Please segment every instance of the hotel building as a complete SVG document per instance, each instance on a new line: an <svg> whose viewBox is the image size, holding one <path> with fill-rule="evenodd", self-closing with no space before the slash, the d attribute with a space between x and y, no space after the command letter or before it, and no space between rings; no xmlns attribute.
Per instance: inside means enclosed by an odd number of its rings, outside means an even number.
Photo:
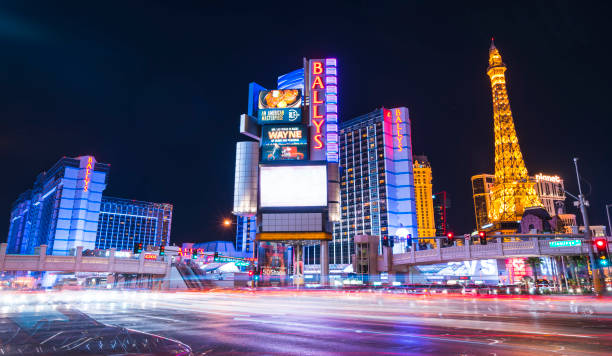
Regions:
<svg viewBox="0 0 612 356"><path fill-rule="evenodd" d="M433 193L432 184L432 171L431 166L426 156L415 156L413 160L414 178L418 232L419 237L431 237L436 236L436 230L434 218Z"/></svg>
<svg viewBox="0 0 612 356"><path fill-rule="evenodd" d="M8 236L8 253L21 254L32 254L37 246L46 244L48 253L54 255L71 255L76 248L81 246L85 249L107 248L112 247L131 249L135 242L157 245L169 242L172 205L140 202L113 198L104 198L102 195L107 185L110 164L98 163L93 156L81 156L74 158L64 157L48 170L39 174L32 188L21 194L12 206ZM161 205L164 208L153 208Z"/></svg>
<svg viewBox="0 0 612 356"><path fill-rule="evenodd" d="M341 222L334 224L333 239L329 244L329 264L334 265L346 265L351 263L351 256L354 252L354 236L359 235L389 236L395 238L393 253L404 253L408 244L405 238L418 236L413 172L410 122L407 108L402 107L391 109L379 109L340 124L340 154ZM305 260L307 264L319 263L318 248L314 246L305 248Z"/></svg>

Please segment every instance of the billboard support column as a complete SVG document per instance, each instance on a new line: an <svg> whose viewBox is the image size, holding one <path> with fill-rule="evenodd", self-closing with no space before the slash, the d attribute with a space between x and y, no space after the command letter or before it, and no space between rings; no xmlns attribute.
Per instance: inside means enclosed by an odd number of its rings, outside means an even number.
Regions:
<svg viewBox="0 0 612 356"><path fill-rule="evenodd" d="M328 241L321 241L320 246L320 267L321 271L320 280L320 284L324 285L328 285L329 267L329 258L328 245Z"/></svg>
<svg viewBox="0 0 612 356"><path fill-rule="evenodd" d="M301 243L297 243L293 245L293 266L294 271L293 278L293 283L299 288L303 283L303 247Z"/></svg>

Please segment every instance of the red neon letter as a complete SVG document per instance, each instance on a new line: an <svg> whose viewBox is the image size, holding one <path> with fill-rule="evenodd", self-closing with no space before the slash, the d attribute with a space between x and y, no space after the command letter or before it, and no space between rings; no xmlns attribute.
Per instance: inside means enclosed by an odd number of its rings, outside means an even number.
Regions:
<svg viewBox="0 0 612 356"><path fill-rule="evenodd" d="M317 120L314 120L312 121L316 128L316 133L319 134L321 133L321 127L324 121L324 120L319 120L317 125Z"/></svg>
<svg viewBox="0 0 612 356"><path fill-rule="evenodd" d="M322 104L323 102L323 100L318 98L319 91L314 91L313 94L313 104Z"/></svg>
<svg viewBox="0 0 612 356"><path fill-rule="evenodd" d="M312 85L312 88L313 90L316 89L317 84L319 87L319 89L324 89L324 85L323 84L320 76L316 76L314 81Z"/></svg>
<svg viewBox="0 0 612 356"><path fill-rule="evenodd" d="M320 134L318 134L314 136L314 139L317 144L314 148L317 149L321 149L323 146L323 144L321 140L322 135Z"/></svg>
<svg viewBox="0 0 612 356"><path fill-rule="evenodd" d="M313 108L313 115L312 119L322 119L323 117L323 115L319 114L318 111L319 105L314 105Z"/></svg>
<svg viewBox="0 0 612 356"><path fill-rule="evenodd" d="M322 63L320 62L313 62L313 74L318 75L318 74L322 74L323 70L322 67Z"/></svg>

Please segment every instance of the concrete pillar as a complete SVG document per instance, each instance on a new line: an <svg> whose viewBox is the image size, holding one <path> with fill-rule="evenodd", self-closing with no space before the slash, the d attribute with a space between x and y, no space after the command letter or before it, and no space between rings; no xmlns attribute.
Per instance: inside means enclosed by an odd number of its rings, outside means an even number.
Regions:
<svg viewBox="0 0 612 356"><path fill-rule="evenodd" d="M7 249L7 243L0 243L0 272L4 272L5 261Z"/></svg>
<svg viewBox="0 0 612 356"><path fill-rule="evenodd" d="M46 256L47 246L48 245L44 244L39 246L39 259L38 263L37 270L44 270Z"/></svg>
<svg viewBox="0 0 612 356"><path fill-rule="evenodd" d="M74 269L75 273L76 273L80 272L83 255L82 257L83 247L84 246L77 246L75 254L76 254L75 259L75 265Z"/></svg>
<svg viewBox="0 0 612 356"><path fill-rule="evenodd" d="M145 255L144 250L139 256L139 261L138 274L142 274L144 270Z"/></svg>
<svg viewBox="0 0 612 356"><path fill-rule="evenodd" d="M329 256L328 241L321 241L320 248L320 261L321 269L320 284L326 285L330 282L328 281L329 273Z"/></svg>
<svg viewBox="0 0 612 356"><path fill-rule="evenodd" d="M393 250L391 247L383 246L383 257L385 264L386 269L388 276L388 282L392 282L396 279L394 278L393 265Z"/></svg>
<svg viewBox="0 0 612 356"><path fill-rule="evenodd" d="M167 256L164 256L164 257L166 264L165 274L163 277L163 281L161 287L162 290L168 290L170 287L171 271L172 273L171 257Z"/></svg>
<svg viewBox="0 0 612 356"><path fill-rule="evenodd" d="M116 248L111 248L109 252L108 265L108 269L109 273L113 273L116 269L115 268L116 258L115 256Z"/></svg>

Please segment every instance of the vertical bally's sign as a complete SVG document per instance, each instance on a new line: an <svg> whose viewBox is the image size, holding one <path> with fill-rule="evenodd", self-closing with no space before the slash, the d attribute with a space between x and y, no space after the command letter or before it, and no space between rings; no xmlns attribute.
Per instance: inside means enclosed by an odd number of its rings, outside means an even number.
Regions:
<svg viewBox="0 0 612 356"><path fill-rule="evenodd" d="M404 136L402 132L402 127L401 125L403 122L401 115L401 111L399 108L395 108L397 109L394 109L394 120L396 132L397 142L397 148L399 152L403 151L403 147L402 145Z"/></svg>
<svg viewBox="0 0 612 356"><path fill-rule="evenodd" d="M93 168L92 159L91 155L89 158L88 156L88 163L86 167L86 171L84 181L84 187L83 191L86 192L87 192L89 188L89 184L91 179L91 171Z"/></svg>
<svg viewBox="0 0 612 356"><path fill-rule="evenodd" d="M309 61L310 112L311 160L325 160L329 162L338 162L339 157L338 134L338 101L337 78L337 63L336 59L330 58L325 59L317 59Z"/></svg>

